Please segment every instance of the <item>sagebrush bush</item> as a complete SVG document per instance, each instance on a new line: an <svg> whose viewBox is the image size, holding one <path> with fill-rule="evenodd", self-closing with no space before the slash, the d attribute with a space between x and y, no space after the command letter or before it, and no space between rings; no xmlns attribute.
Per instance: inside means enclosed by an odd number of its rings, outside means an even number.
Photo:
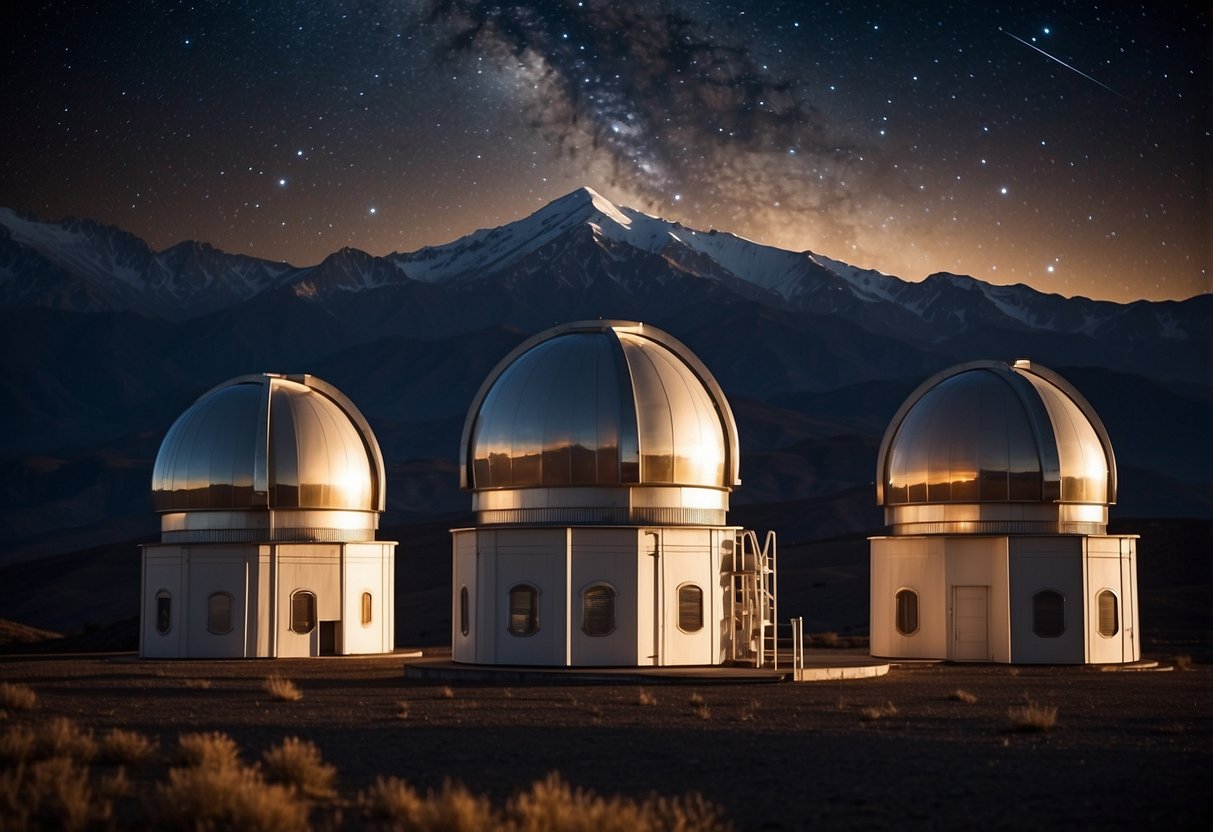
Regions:
<svg viewBox="0 0 1213 832"><path fill-rule="evenodd" d="M13 767L0 771L0 827L13 830L30 829L81 830L91 827L104 828L112 818L112 803L94 793L88 782L88 768L77 761L67 757L55 757Z"/></svg>
<svg viewBox="0 0 1213 832"><path fill-rule="evenodd" d="M118 728L114 728L101 738L98 744L98 761L103 763L118 764L138 764L150 758L156 751L156 742L139 733Z"/></svg>
<svg viewBox="0 0 1213 832"><path fill-rule="evenodd" d="M1176 656L1174 660L1176 669L1180 671L1190 671L1193 663L1190 655L1184 654Z"/></svg>
<svg viewBox="0 0 1213 832"><path fill-rule="evenodd" d="M96 755L97 745L91 730L83 728L67 717L57 717L38 726L35 731L37 756L41 758L65 758L87 763Z"/></svg>
<svg viewBox="0 0 1213 832"><path fill-rule="evenodd" d="M473 832L503 828L500 817L487 797L473 794L462 785L446 782L440 791L421 796L414 788L404 781L393 777L386 778L380 777L373 786L359 797L359 803L374 825L389 829L406 829L415 832Z"/></svg>
<svg viewBox="0 0 1213 832"><path fill-rule="evenodd" d="M180 760L185 766L214 769L236 768L240 766L239 750L235 742L226 734L218 732L182 734L178 739Z"/></svg>
<svg viewBox="0 0 1213 832"><path fill-rule="evenodd" d="M238 765L221 767L196 766L170 769L166 782L158 785L150 810L153 829L188 832L217 829L244 830L260 830L264 832L294 832L308 828L308 805L286 787L267 783L256 770Z"/></svg>
<svg viewBox="0 0 1213 832"><path fill-rule="evenodd" d="M1008 711L1008 717L1010 721L1010 729L1023 732L1042 732L1050 730L1056 725L1058 710L1056 706L1048 706L1029 701L1026 705L1011 707Z"/></svg>
<svg viewBox="0 0 1213 832"><path fill-rule="evenodd" d="M266 780L281 784L308 798L326 798L334 796L337 771L335 767L323 761L319 751L313 743L294 737L288 737L280 744L267 749L263 754L262 759Z"/></svg>
<svg viewBox="0 0 1213 832"><path fill-rule="evenodd" d="M977 696L963 689L955 689L948 697L950 700L960 702L966 704L973 704L977 702Z"/></svg>
<svg viewBox="0 0 1213 832"><path fill-rule="evenodd" d="M265 691L275 700L292 702L302 700L303 694L291 680L275 674L267 678L264 684Z"/></svg>
<svg viewBox="0 0 1213 832"><path fill-rule="evenodd" d="M10 764L17 764L33 758L37 742L33 729L25 725L14 724L8 726L0 737L0 762L6 762Z"/></svg>
<svg viewBox="0 0 1213 832"><path fill-rule="evenodd" d="M6 683L0 683L0 710L28 711L34 709L37 704L37 696L35 691L27 685L16 683Z"/></svg>
<svg viewBox="0 0 1213 832"><path fill-rule="evenodd" d="M645 688L640 688L638 692L637 704L643 706L653 706L657 704L657 697Z"/></svg>

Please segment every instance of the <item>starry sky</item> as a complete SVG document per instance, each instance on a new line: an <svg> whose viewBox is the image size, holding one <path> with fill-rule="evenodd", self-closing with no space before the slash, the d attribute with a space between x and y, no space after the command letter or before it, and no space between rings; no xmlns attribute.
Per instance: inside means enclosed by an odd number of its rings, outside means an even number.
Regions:
<svg viewBox="0 0 1213 832"><path fill-rule="evenodd" d="M703 229L717 227L766 244L818 253L915 281L939 270L1105 300L1178 299L1213 290L1210 274L1210 14L1207 3L716 2L685 0L482 3L465 0L245 2L28 2L5 21L1 71L0 204L53 220L74 215L120 226L160 249L191 238L225 250L307 265L346 245L376 254L414 250L519 218L586 184L613 201Z"/></svg>

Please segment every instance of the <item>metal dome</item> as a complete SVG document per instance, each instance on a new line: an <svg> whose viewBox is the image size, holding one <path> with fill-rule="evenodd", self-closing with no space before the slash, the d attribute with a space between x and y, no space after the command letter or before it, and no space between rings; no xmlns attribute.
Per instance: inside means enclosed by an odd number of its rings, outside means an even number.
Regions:
<svg viewBox="0 0 1213 832"><path fill-rule="evenodd" d="M164 542L301 539L342 540L363 538L377 526L377 514L384 510L385 478L381 453L372 431L357 408L338 389L310 375L261 374L237 377L206 392L176 420L163 441L153 471L152 490L155 509L161 513Z"/></svg>
<svg viewBox="0 0 1213 832"><path fill-rule="evenodd" d="M722 522L729 490L739 483L736 426L728 403L712 375L682 343L652 326L624 321L584 321L556 327L530 338L505 357L483 383L470 408L461 443L461 484L472 491L481 522L526 522L663 523Z"/></svg>
<svg viewBox="0 0 1213 832"><path fill-rule="evenodd" d="M1061 377L1046 368L1022 360L1012 364L986 361L961 364L937 374L914 391L897 413L885 433L878 460L877 499L895 533L1102 533L1106 527L1108 505L1116 501L1116 467L1112 448L1102 423L1085 399Z"/></svg>

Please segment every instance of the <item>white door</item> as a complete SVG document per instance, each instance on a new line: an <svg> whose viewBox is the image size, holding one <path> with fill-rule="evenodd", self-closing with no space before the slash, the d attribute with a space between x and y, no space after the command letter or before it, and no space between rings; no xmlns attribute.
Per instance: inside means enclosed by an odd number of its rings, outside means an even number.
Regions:
<svg viewBox="0 0 1213 832"><path fill-rule="evenodd" d="M954 586L953 591L953 631L952 660L957 661L986 661L990 659L988 643L988 586Z"/></svg>

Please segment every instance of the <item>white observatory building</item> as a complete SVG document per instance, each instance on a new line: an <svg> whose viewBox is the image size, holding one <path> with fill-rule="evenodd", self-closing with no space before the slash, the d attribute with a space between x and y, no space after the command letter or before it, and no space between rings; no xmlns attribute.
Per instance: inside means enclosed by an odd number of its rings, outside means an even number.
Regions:
<svg viewBox="0 0 1213 832"><path fill-rule="evenodd" d="M1136 535L1108 535L1108 506L1116 501L1116 463L1105 428L1086 400L1060 376L1037 364L982 361L955 366L930 378L911 394L888 426L879 451L876 488L891 535L871 538L871 651L874 656L1016 663L1128 663L1140 659L1136 570Z"/></svg>
<svg viewBox="0 0 1213 832"><path fill-rule="evenodd" d="M358 409L337 389L313 376L264 374L237 377L205 393L175 421L163 441L154 467L152 493L162 526L161 542L142 547L140 655L150 658L290 657L391 652L394 645L394 542L374 539L385 501L384 465L376 438Z"/></svg>
<svg viewBox="0 0 1213 832"><path fill-rule="evenodd" d="M558 326L528 339L503 359L485 380L470 407L461 442L461 485L472 493L475 526L453 530L452 642L455 662L569 667L711 665L732 661L761 664L774 612L774 539L770 534L760 548L755 534L725 524L730 492L738 483L738 437L733 415L717 381L687 347L659 329L641 323L596 320Z"/></svg>

